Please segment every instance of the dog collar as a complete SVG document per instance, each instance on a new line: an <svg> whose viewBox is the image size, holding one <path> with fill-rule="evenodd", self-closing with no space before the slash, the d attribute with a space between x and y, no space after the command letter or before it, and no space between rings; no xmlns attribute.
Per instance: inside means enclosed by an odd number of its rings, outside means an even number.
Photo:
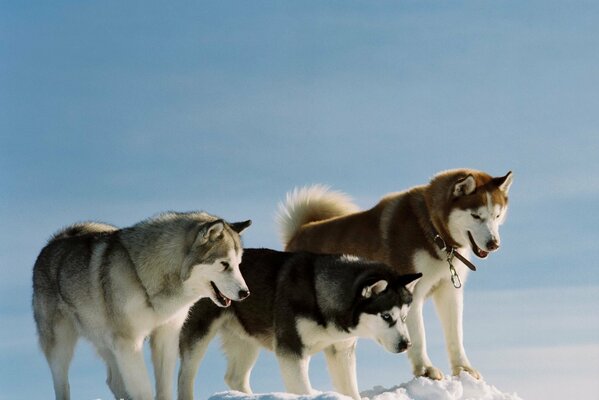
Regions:
<svg viewBox="0 0 599 400"><path fill-rule="evenodd" d="M456 246L449 246L444 239L440 236L433 223L423 195L417 195L413 197L413 206L421 227L428 238L442 251L446 252L446 261L448 262L451 275L451 281L456 289L461 287L462 285L461 281L453 264L454 257L457 258L465 265L473 271L477 270L476 266L458 252Z"/></svg>
<svg viewBox="0 0 599 400"><path fill-rule="evenodd" d="M451 280L454 287L457 289L461 288L462 284L458 274L452 262L454 257L458 258L461 262L473 271L477 270L476 266L458 252L456 247L447 246L445 242L441 236L438 233L434 235L433 241L439 248L441 250L446 252L446 260L448 263L451 276Z"/></svg>
<svg viewBox="0 0 599 400"><path fill-rule="evenodd" d="M439 234L436 234L433 240L438 247L450 255L454 256L460 260L464 264L473 271L477 271L477 267L471 262L458 252L456 247L448 247L445 242Z"/></svg>

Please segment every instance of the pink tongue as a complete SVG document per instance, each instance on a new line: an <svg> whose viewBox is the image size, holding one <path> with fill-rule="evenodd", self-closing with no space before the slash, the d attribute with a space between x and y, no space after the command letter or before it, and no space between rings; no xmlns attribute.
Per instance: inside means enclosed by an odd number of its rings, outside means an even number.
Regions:
<svg viewBox="0 0 599 400"><path fill-rule="evenodd" d="M230 306L231 302L232 301L228 298L225 298L225 305L226 307Z"/></svg>

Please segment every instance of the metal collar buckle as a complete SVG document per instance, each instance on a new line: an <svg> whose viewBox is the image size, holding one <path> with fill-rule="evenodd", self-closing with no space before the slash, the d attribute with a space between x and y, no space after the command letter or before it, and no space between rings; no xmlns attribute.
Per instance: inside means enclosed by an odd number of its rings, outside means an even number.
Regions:
<svg viewBox="0 0 599 400"><path fill-rule="evenodd" d="M448 252L447 257L447 261L448 263L451 276L451 281L454 287L454 288L458 289L461 288L462 284L459 276L453 264L452 263L454 255L454 248L451 248Z"/></svg>
<svg viewBox="0 0 599 400"><path fill-rule="evenodd" d="M452 263L454 256L454 252L455 248L452 247L448 247L442 237L438 233L434 238L435 243L441 250L446 252L447 254L446 260L448 263L451 276L451 281L455 289L461 288L462 284L459 276Z"/></svg>
<svg viewBox="0 0 599 400"><path fill-rule="evenodd" d="M436 235L433 240L434 240L434 243L441 249L439 250L443 250L447 251L447 247L445 242L442 237L438 234L436 234Z"/></svg>

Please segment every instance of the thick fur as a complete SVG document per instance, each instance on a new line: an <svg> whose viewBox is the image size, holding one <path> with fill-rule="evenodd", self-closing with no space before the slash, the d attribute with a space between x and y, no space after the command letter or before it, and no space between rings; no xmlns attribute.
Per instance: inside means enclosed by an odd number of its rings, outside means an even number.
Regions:
<svg viewBox="0 0 599 400"><path fill-rule="evenodd" d="M405 318L411 301L411 290L421 275L400 276L390 268L380 263L366 262L354 257L281 252L265 249L245 249L241 270L252 294L245 300L225 309L216 307L212 302L202 300L193 305L180 337L181 367L179 374L179 400L193 399L194 378L207 346L215 334L221 332L224 351L229 361L225 379L231 389L251 393L249 377L261 346L276 352L287 391L298 394L310 394L312 389L308 376L308 365L311 354L324 350L334 386L341 393L359 399L355 367L355 346L357 337L371 338L392 352L403 352L410 344Z"/></svg>
<svg viewBox="0 0 599 400"><path fill-rule="evenodd" d="M296 190L288 195L286 203L281 205L278 220L286 250L325 253L346 253L388 264L403 274L420 272L424 275L415 288L413 304L408 319L408 325L413 344L408 353L415 375L441 379L443 375L440 370L433 366L427 354L422 309L424 300L429 296L433 297L444 331L453 374L465 371L478 378L479 374L471 365L464 350L462 327L463 291L452 286L445 253L434 244L434 233L438 233L448 246L456 247L462 255L469 257L469 249L481 258L498 249L500 244L499 225L504 221L508 204L508 193L512 180L511 172L502 177L494 178L481 171L461 169L442 172L434 177L429 184L385 196L372 209L348 213L343 211L357 207L335 192L329 199L321 187ZM313 218L321 207L327 209L330 216L331 201L337 201L338 214L325 219ZM463 283L469 270L456 259L454 265Z"/></svg>
<svg viewBox="0 0 599 400"><path fill-rule="evenodd" d="M242 249L239 234L250 222L230 224L206 213L166 213L125 229L93 222L75 224L56 233L42 250L36 261L33 272L33 309L41 346L51 370L57 399L69 399L68 369L78 337L83 336L90 340L106 363L108 371L107 383L116 398L147 400L154 398L142 354L143 338L150 336L156 383L156 399L172 398L172 383L177 356L179 332L191 305L200 298L206 297L223 307L248 295L248 289L239 271Z"/></svg>

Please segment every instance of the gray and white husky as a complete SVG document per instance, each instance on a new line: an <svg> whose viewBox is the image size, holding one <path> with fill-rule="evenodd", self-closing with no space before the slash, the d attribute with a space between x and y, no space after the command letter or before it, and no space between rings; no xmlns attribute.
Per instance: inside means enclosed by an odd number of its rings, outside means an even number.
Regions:
<svg viewBox="0 0 599 400"><path fill-rule="evenodd" d="M172 398L173 377L178 353L179 332L190 307L200 298L207 297L220 307L228 307L232 300L241 300L249 295L248 288L239 270L242 254L242 248L239 235L251 221L230 224L214 216L201 212L187 213L165 213L122 230L110 225L91 222L72 225L56 233L42 250L36 261L33 272L33 309L41 346L50 367L57 399L69 399L68 369L78 337L82 335L92 342L107 365L108 373L107 383L116 398L147 400L153 398L151 383L144 362L142 350L144 339L150 335L153 362L156 380L156 399Z"/></svg>
<svg viewBox="0 0 599 400"><path fill-rule="evenodd" d="M316 352L324 350L334 387L341 393L360 400L356 376L355 346L358 336L373 339L390 352L398 353L408 349L410 341L405 321L411 301L411 291L422 274L399 275L384 264L363 261L355 257L278 252L266 249L245 249L241 270L252 294L249 298L226 309L217 307L209 301L201 300L191 308L188 319L182 329L180 340L181 364L179 375L178 395L180 400L193 399L194 378L209 342L219 331L228 363L225 379L231 389L251 393L249 378L261 346L273 350L276 354L287 391L298 394L310 394L312 390L308 374L309 357Z"/></svg>

